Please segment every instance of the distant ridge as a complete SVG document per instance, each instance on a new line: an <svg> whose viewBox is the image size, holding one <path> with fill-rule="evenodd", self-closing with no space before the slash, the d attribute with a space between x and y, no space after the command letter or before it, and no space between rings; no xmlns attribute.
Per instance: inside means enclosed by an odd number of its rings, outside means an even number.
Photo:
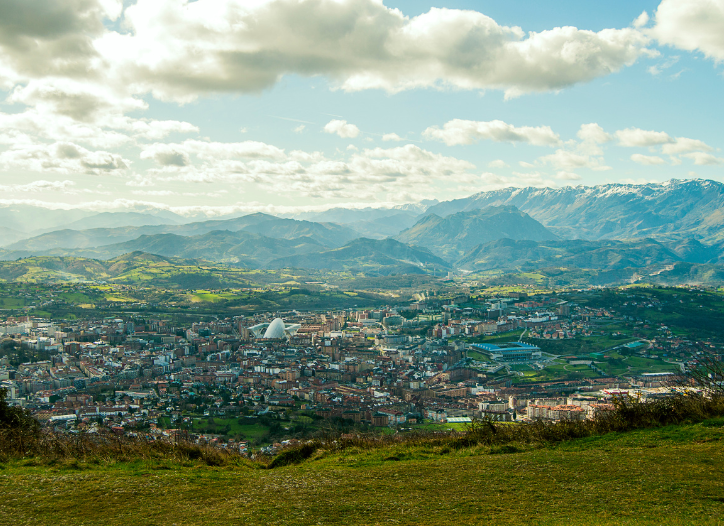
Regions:
<svg viewBox="0 0 724 526"><path fill-rule="evenodd" d="M711 243L724 239L724 184L709 180L672 180L667 182L640 185L618 184L556 188L509 188L478 193L468 197L444 202L430 207L425 213L443 217L460 212L475 210L491 206L512 205L525 212L562 238L605 239L627 239L649 237L664 239L677 238L692 238Z"/></svg>
<svg viewBox="0 0 724 526"><path fill-rule="evenodd" d="M407 245L392 239L377 240L362 238L353 241L343 247L318 253L280 258L269 263L269 268L285 268L290 267L337 270L354 270L379 275L406 274L419 274L451 268L449 263L433 254L427 249Z"/></svg>
<svg viewBox="0 0 724 526"><path fill-rule="evenodd" d="M395 236L397 240L428 248L436 254L453 262L479 244L503 238L540 241L557 239L557 237L537 221L513 206L491 206L483 209L475 209L456 213L443 217L433 214L424 215L415 225Z"/></svg>

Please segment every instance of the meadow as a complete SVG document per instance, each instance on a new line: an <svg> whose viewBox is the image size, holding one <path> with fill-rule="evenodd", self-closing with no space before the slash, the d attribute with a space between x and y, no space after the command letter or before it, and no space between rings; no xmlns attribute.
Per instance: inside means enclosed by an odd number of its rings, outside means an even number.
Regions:
<svg viewBox="0 0 724 526"><path fill-rule="evenodd" d="M394 447L368 450L354 448L330 454L322 453L302 463L267 470L251 462L216 466L197 461L174 462L167 460L98 463L68 460L50 464L31 458L0 463L0 524L110 525L119 524L198 524L340 525L539 524L641 525L720 524L724 513L724 455L720 455L724 436L724 418L688 425L672 426L572 440L545 447L522 449L480 445L454 450L439 446Z"/></svg>

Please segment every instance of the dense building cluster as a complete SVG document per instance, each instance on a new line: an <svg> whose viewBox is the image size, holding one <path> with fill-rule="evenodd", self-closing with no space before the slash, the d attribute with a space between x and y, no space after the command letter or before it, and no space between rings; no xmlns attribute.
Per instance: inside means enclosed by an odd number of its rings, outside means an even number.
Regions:
<svg viewBox="0 0 724 526"><path fill-rule="evenodd" d="M395 426L402 429L424 423L458 423L483 418L495 421L585 419L609 408L612 397L633 389L656 396L672 373L650 372L637 375L608 375L596 357L555 356L541 350L535 342L548 339L595 336L615 316L609 309L591 309L546 296L533 300L517 297L478 298L459 296L443 300L426 298L401 307L314 312L288 311L177 324L166 318L141 315L95 319L57 321L28 316L7 318L0 327L4 338L0 355L0 379L12 403L28 407L43 423L60 428L107 426L118 433L144 432L170 437L181 431L198 440L229 441L228 432L198 429L194 419L270 419L272 415L284 415L288 424L279 434L294 434L304 422L332 421L367 427ZM648 357L662 355L681 360L681 369L702 342L690 342L671 334L667 326L660 326L657 337L620 346L629 353ZM518 363L536 370L552 364L554 359L568 367L583 367L593 372L585 377L532 382L514 382ZM527 342L473 343L477 338L513 332Z"/></svg>

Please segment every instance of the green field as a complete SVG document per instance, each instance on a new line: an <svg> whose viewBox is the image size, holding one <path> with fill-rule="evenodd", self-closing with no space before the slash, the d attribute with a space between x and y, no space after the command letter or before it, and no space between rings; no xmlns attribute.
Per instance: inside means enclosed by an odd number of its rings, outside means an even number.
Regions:
<svg viewBox="0 0 724 526"><path fill-rule="evenodd" d="M248 439L246 440L260 439L268 434L269 428L259 423L247 424L240 424L240 418L203 417L201 418L192 418L192 426L189 431L202 434L222 435L239 439ZM161 417L160 422L161 426L165 428L172 428L173 426L169 417ZM186 429L185 424L182 428Z"/></svg>
<svg viewBox="0 0 724 526"><path fill-rule="evenodd" d="M108 525L147 524L373 525L378 524L426 525L534 524L641 525L720 525L724 516L724 455L720 454L724 436L724 418L693 425L677 426L569 441L553 447L523 451L512 446L492 448L483 446L455 451L433 446L402 446L376 450L347 450L342 453L320 455L301 464L268 470L242 463L217 468L192 462L173 464L168 461L98 464L71 461L48 465L30 459L0 463L0 524Z"/></svg>

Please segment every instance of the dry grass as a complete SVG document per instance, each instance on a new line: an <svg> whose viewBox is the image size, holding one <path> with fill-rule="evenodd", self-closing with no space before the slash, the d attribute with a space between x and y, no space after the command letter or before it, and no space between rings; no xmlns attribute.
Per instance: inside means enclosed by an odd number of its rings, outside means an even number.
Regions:
<svg viewBox="0 0 724 526"><path fill-rule="evenodd" d="M359 525L390 524L416 525L519 524L672 524L720 525L724 516L724 418L693 425L672 426L580 439L518 453L496 452L496 446L476 446L447 451L441 446L397 444L384 449L363 449L352 445L343 451L321 455L308 462L269 470L238 466L209 466L200 461L149 460L98 464L68 460L51 465L30 460L15 460L0 466L0 524L108 525L123 524L170 524Z"/></svg>

